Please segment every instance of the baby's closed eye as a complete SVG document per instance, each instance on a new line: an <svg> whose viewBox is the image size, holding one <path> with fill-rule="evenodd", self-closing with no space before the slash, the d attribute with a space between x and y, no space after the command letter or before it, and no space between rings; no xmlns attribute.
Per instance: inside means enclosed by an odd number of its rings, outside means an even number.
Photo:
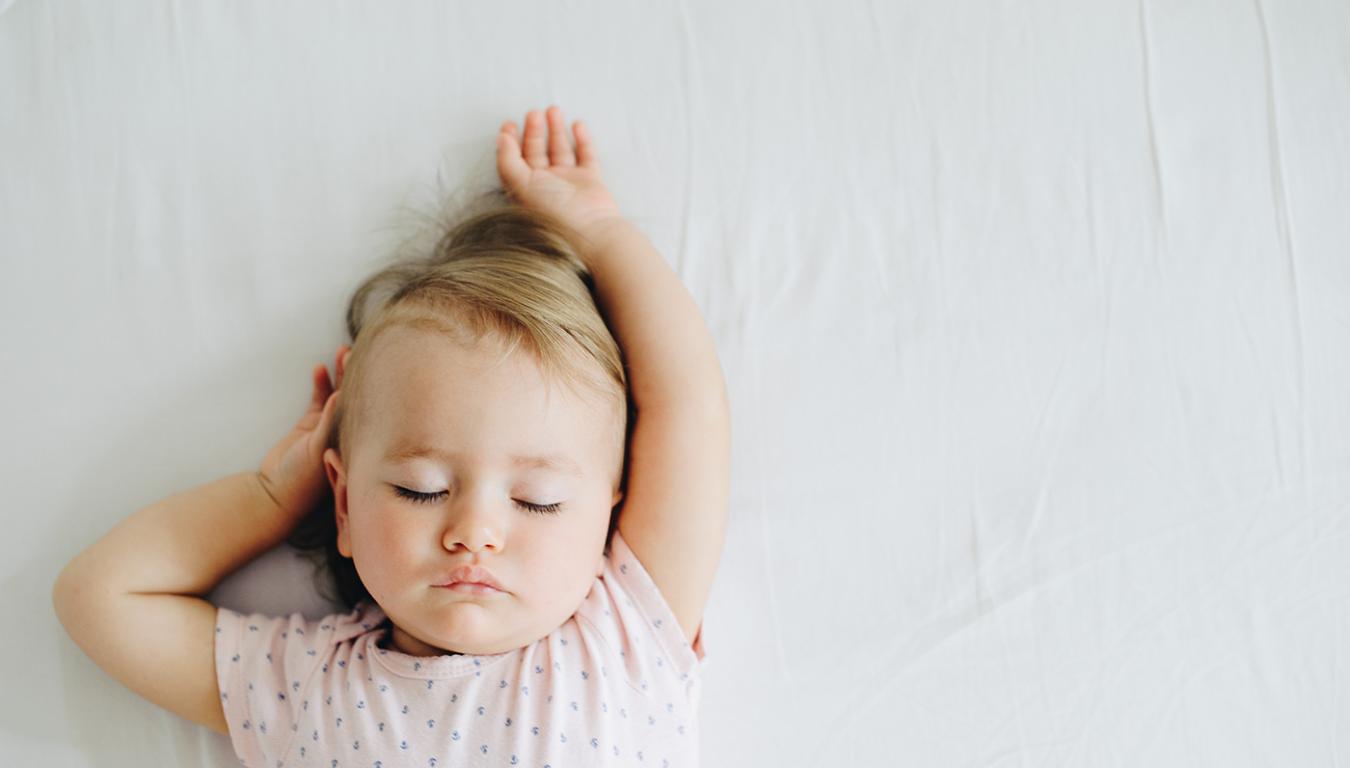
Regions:
<svg viewBox="0 0 1350 768"><path fill-rule="evenodd" d="M421 492L394 485L395 492L401 497L420 504L432 504L448 495L448 491ZM546 503L538 503L516 499L512 501L526 511L541 514L557 514L560 510L562 502Z"/></svg>

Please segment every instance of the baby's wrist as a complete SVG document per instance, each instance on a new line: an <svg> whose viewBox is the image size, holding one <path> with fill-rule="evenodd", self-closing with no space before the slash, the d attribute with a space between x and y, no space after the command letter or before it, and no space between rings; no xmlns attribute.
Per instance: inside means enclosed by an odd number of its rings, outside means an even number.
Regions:
<svg viewBox="0 0 1350 768"><path fill-rule="evenodd" d="M577 228L583 239L582 250L583 260L589 262L607 249L615 239L630 236L635 230L635 225L628 219L619 213L615 213L594 219L582 227Z"/></svg>
<svg viewBox="0 0 1350 768"><path fill-rule="evenodd" d="M274 510L280 512L285 509L283 503L279 497L279 493L275 484L262 469L258 469L253 472L254 487L256 491L261 491L259 498L265 498L270 502Z"/></svg>

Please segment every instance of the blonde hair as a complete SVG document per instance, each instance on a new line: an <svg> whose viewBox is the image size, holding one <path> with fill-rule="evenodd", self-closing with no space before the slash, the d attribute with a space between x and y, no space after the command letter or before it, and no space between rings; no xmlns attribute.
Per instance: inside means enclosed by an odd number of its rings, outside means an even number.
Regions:
<svg viewBox="0 0 1350 768"><path fill-rule="evenodd" d="M363 416L364 371L381 332L398 325L437 331L458 342L471 345L489 336L504 343L503 358L519 347L529 351L548 381L559 380L579 391L593 391L618 408L625 447L619 482L626 476L627 444L635 411L628 390L623 357L595 302L593 278L576 250L581 240L575 231L548 214L514 205L498 192L488 201L490 206L453 225L441 222L443 232L428 255L405 258L373 274L359 285L348 304L346 323L352 341L329 445L347 460L352 438ZM335 577L341 601L350 608L369 596L356 573L353 562L337 552L335 522L331 498L300 525L287 541L301 550L324 550L324 562ZM618 506L612 512L605 548L607 553L618 516Z"/></svg>

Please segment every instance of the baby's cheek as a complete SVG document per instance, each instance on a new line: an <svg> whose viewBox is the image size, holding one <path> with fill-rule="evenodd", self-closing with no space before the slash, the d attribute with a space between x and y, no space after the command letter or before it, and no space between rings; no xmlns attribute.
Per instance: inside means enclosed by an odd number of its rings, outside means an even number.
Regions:
<svg viewBox="0 0 1350 768"><path fill-rule="evenodd" d="M391 574L426 559L426 555L418 552L436 542L434 533L417 531L398 515L377 515L371 517L356 533L360 541L353 541L353 547L362 559L363 570L368 570L373 574ZM419 539L427 540L419 545Z"/></svg>
<svg viewBox="0 0 1350 768"><path fill-rule="evenodd" d="M436 525L429 525L424 521L420 522L408 515L392 516L381 528L382 548L400 556L401 562L417 562L427 557L429 549L432 555L436 547L440 546L440 535Z"/></svg>

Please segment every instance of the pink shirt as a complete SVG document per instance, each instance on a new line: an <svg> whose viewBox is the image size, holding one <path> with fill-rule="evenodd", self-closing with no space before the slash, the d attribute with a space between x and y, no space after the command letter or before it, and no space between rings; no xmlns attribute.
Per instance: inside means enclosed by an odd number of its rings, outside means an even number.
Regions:
<svg viewBox="0 0 1350 768"><path fill-rule="evenodd" d="M548 766L633 765L669 768L697 765L702 628L691 646L647 571L616 530L603 570L577 612L561 626L529 646L498 654L418 657L376 645L391 631L378 604L364 601L349 613L309 620L297 612L279 618L218 608L215 647L217 681L232 744L243 765L255 768L279 766L457 768L461 766Z"/></svg>

